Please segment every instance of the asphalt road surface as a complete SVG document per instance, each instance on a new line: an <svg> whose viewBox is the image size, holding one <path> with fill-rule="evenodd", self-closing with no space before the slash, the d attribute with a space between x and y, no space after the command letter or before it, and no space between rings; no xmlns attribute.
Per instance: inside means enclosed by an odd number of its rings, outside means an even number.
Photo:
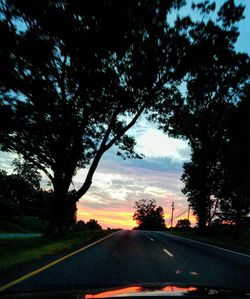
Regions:
<svg viewBox="0 0 250 299"><path fill-rule="evenodd" d="M176 286L179 283L186 283L191 285L202 284L209 286L246 288L250 288L250 256L243 254L239 254L226 250L205 245L185 239L169 235L163 232L131 231L120 231L115 234L102 241L27 279L13 286L6 291L12 292L33 291L66 290L80 288L121 286L133 284L134 285L142 283L171 283Z"/></svg>

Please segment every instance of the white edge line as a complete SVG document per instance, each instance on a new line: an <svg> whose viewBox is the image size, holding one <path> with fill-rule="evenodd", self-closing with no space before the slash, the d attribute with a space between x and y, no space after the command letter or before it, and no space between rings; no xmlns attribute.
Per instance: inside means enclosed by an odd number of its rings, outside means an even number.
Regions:
<svg viewBox="0 0 250 299"><path fill-rule="evenodd" d="M190 274L196 276L198 276L198 273L197 272L189 271Z"/></svg>
<svg viewBox="0 0 250 299"><path fill-rule="evenodd" d="M220 247L219 247L205 243L194 240L188 238L180 237L175 235L171 235L169 236L174 236L172 237L179 239L177 238L181 239L196 243L210 247L226 251L232 253L236 254L250 258L250 255L245 254L231 250Z"/></svg>
<svg viewBox="0 0 250 299"><path fill-rule="evenodd" d="M171 257L174 257L174 255L166 249L163 249L164 252Z"/></svg>

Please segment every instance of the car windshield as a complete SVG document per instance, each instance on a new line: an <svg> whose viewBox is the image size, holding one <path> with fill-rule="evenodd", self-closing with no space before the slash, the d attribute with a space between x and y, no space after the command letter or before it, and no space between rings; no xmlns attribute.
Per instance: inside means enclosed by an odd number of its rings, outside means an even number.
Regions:
<svg viewBox="0 0 250 299"><path fill-rule="evenodd" d="M88 298L138 295L146 292L150 295L172 294L207 295L216 290L246 292L250 287L250 62L249 55L250 1L241 0L196 1L190 0L55 0L34 1L0 0L0 263L0 295L27 295L73 292L77 290L81 296Z"/></svg>

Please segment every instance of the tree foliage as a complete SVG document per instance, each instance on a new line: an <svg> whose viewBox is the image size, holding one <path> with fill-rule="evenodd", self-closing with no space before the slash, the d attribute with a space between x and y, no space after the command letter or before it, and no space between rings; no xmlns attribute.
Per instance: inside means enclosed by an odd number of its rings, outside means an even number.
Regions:
<svg viewBox="0 0 250 299"><path fill-rule="evenodd" d="M93 219L90 219L90 220L86 222L86 223L82 220L77 221L73 227L75 228L73 229L77 231L94 230L101 230L102 228L100 224L99 224L97 220Z"/></svg>
<svg viewBox="0 0 250 299"><path fill-rule="evenodd" d="M189 220L187 219L180 219L177 221L176 228L185 229L190 228L191 224Z"/></svg>
<svg viewBox="0 0 250 299"><path fill-rule="evenodd" d="M156 117L160 123L160 127L172 136L187 139L191 147L191 161L183 164L184 172L182 178L185 185L183 191L186 195L198 220L198 226L202 231L210 223L219 205L218 203L219 197L218 193L221 187L223 174L226 170L222 166L224 157L230 146L232 148L229 126L231 114L236 108L235 104L239 102L249 78L250 71L248 54L236 52L235 45L239 33L236 25L243 17L244 7L230 0L224 2L221 8L216 8L215 1L212 5L209 0L192 7L200 10L204 15L204 20L200 22L192 22L189 18L189 35L192 42L187 55L190 61L189 70L185 78L186 83L185 92L176 91L172 106L159 106L159 113ZM207 14L214 10L218 20L214 21ZM243 142L239 147L243 147Z"/></svg>
<svg viewBox="0 0 250 299"><path fill-rule="evenodd" d="M17 158L12 161L12 164L14 167L13 173L21 179L22 179L27 183L31 185L35 190L40 190L41 187L40 184L42 177L37 167L32 164L31 162L27 161L21 161L21 159L17 159Z"/></svg>
<svg viewBox="0 0 250 299"><path fill-rule="evenodd" d="M133 216L133 220L135 220L138 225L137 229L144 230L163 230L167 227L165 225L164 212L163 208L161 206L157 206L156 201L153 199L142 199L140 200L135 202L135 207L134 205L135 212Z"/></svg>
<svg viewBox="0 0 250 299"><path fill-rule="evenodd" d="M41 176L36 167L26 161L26 162L16 159L12 163L15 167L13 173L9 175L5 170L0 170L0 212L1 216L12 217L10 216L26 215L39 217L42 219L49 219L50 211L50 203L53 193L49 191L42 190L40 187Z"/></svg>
<svg viewBox="0 0 250 299"><path fill-rule="evenodd" d="M172 91L170 87L180 81L185 74L185 67L181 63L186 51L188 43L184 33L167 24L167 14L174 8L180 7L184 0L158 1L141 1L137 0L103 1L96 0L78 1L74 0L38 1L10 1L0 0L0 65L1 69L0 82L0 117L1 121L0 142L2 150L16 152L35 165L47 175L53 184L54 194L50 232L55 233L64 229L67 211L90 187L94 173L103 154L113 146L117 146L117 153L124 158L141 158L134 150L135 140L126 134L142 113L150 110L158 102L167 101ZM82 180L82 186L68 196L68 191L74 175L78 169L88 167L87 175Z"/></svg>
<svg viewBox="0 0 250 299"><path fill-rule="evenodd" d="M17 205L30 206L34 205L37 199L40 188L41 175L33 165L28 162L22 162L21 160L15 159L12 163L15 167L13 173L9 175L5 170L1 170L0 174L1 196L1 201L11 202L17 204Z"/></svg>
<svg viewBox="0 0 250 299"><path fill-rule="evenodd" d="M250 127L249 108L250 110L250 90L249 85L247 85L242 96L231 114L228 122L227 141L221 159L220 170L221 168L221 175L217 182L217 196L219 200L219 210L218 215L221 220L236 223L240 230L244 219L249 214L250 210L250 160L249 156L250 146L250 139L248 135Z"/></svg>
<svg viewBox="0 0 250 299"><path fill-rule="evenodd" d="M98 221L94 219L90 219L87 223L86 221L86 228L90 230L101 230L102 228L100 224L98 224Z"/></svg>

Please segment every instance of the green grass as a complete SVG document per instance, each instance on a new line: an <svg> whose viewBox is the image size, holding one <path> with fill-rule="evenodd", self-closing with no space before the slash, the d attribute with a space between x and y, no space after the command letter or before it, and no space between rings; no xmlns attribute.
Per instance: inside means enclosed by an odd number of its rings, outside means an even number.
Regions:
<svg viewBox="0 0 250 299"><path fill-rule="evenodd" d="M227 232L218 232L218 233L205 236L198 235L195 231L182 232L180 231L173 231L169 233L180 236L203 242L206 242L212 245L225 247L238 249L239 250L250 250L250 231L248 230L246 231L241 233L241 237L236 239L233 233Z"/></svg>
<svg viewBox="0 0 250 299"><path fill-rule="evenodd" d="M26 233L26 232L21 226L17 224L12 223L8 222L10 221L0 220L0 233Z"/></svg>
<svg viewBox="0 0 250 299"><path fill-rule="evenodd" d="M6 239L0 240L0 272L5 272L18 265L40 259L45 256L57 253L63 250L68 249L75 247L79 245L84 245L92 242L110 234L115 230L104 230L102 231L91 231L75 232L69 233L63 237L58 237L51 239L47 239L44 237L24 238L18 239Z"/></svg>
<svg viewBox="0 0 250 299"><path fill-rule="evenodd" d="M48 222L44 220L40 220L40 219L36 217L26 216L18 216L10 219L6 219L6 217L0 217L0 233L43 233L46 228L48 224Z"/></svg>

